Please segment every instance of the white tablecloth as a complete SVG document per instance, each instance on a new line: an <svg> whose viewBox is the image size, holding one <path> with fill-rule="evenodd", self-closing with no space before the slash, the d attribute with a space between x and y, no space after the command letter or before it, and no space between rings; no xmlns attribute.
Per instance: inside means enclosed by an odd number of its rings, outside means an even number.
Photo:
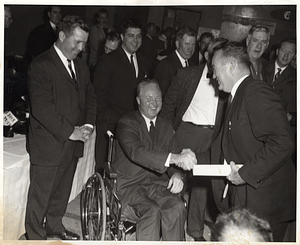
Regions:
<svg viewBox="0 0 300 245"><path fill-rule="evenodd" d="M16 240L25 233L25 215L27 199L27 195L29 186L29 170L30 166L29 157L25 147L26 141L24 135L15 134L14 138L4 138L3 147L3 172L4 180L3 184L4 208L4 218L3 233L4 240ZM69 202L75 198L81 191L88 178L94 173L95 160L94 158L95 130L90 140L85 143L84 154L83 158L79 159L76 172L74 178L72 190L70 196Z"/></svg>

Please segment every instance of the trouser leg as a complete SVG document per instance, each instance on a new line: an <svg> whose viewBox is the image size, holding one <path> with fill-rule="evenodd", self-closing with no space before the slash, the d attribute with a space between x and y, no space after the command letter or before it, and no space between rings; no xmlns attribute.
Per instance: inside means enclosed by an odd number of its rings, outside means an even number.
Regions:
<svg viewBox="0 0 300 245"><path fill-rule="evenodd" d="M207 201L207 182L210 180L203 178L198 178L193 184L190 195L189 201L188 222L187 229L187 233L191 236L195 238L199 238L203 236L204 227L205 213Z"/></svg>
<svg viewBox="0 0 300 245"><path fill-rule="evenodd" d="M48 234L52 234L59 233L66 231L62 223L62 219L66 211L70 194L72 189L73 179L76 170L78 159L74 156L71 161L64 167L60 169L57 174L55 182L58 182L57 187L52 196L46 216L46 230Z"/></svg>
<svg viewBox="0 0 300 245"><path fill-rule="evenodd" d="M170 193L169 190L166 190L165 187L161 187L161 197L157 198L156 201L160 207L161 215L161 221L162 241L184 241L185 237L184 226L186 220L186 216L187 212L182 199L178 195Z"/></svg>
<svg viewBox="0 0 300 245"><path fill-rule="evenodd" d="M47 238L45 227L44 220L49 204L51 195L55 181L54 177L59 167L47 167L30 164L30 183L27 202L25 221L25 227L28 240L39 240Z"/></svg>
<svg viewBox="0 0 300 245"><path fill-rule="evenodd" d="M159 241L160 239L160 222L161 216L159 207L156 202L155 202L151 200L147 200L140 203L133 205L129 205L132 207L136 214L139 218L136 225L136 237L137 241Z"/></svg>

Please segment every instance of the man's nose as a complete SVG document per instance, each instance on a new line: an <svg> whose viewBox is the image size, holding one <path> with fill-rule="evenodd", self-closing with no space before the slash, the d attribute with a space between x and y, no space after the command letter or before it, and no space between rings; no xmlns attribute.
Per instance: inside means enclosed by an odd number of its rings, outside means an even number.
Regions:
<svg viewBox="0 0 300 245"><path fill-rule="evenodd" d="M258 42L257 47L260 48L262 47L262 43L260 42Z"/></svg>

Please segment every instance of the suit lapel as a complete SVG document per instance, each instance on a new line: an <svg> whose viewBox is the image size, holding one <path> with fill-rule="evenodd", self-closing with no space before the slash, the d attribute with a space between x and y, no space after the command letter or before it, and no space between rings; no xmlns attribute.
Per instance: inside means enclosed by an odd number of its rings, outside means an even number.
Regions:
<svg viewBox="0 0 300 245"><path fill-rule="evenodd" d="M52 46L51 50L51 54L52 54L53 61L60 71L62 75L63 75L67 78L68 82L70 82L74 87L75 89L76 87L76 86L69 73L64 65L62 61L55 50L53 46ZM77 73L76 74L77 76Z"/></svg>
<svg viewBox="0 0 300 245"><path fill-rule="evenodd" d="M140 112L141 111L138 111L136 112L139 124L143 134L146 135L146 136L148 140L151 145L154 145L154 142L152 142L152 139L150 135L147 127L146 122L144 118ZM157 132L156 133L157 135Z"/></svg>

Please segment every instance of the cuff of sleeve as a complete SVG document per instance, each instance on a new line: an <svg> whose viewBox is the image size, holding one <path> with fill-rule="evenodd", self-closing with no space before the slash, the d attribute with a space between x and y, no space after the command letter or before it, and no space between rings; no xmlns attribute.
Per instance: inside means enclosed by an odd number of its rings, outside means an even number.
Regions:
<svg viewBox="0 0 300 245"><path fill-rule="evenodd" d="M170 167L170 163L171 153L169 153L169 154L166 161L164 166L166 167Z"/></svg>
<svg viewBox="0 0 300 245"><path fill-rule="evenodd" d="M94 126L90 124L84 124L84 126L90 127L92 130L94 127Z"/></svg>

